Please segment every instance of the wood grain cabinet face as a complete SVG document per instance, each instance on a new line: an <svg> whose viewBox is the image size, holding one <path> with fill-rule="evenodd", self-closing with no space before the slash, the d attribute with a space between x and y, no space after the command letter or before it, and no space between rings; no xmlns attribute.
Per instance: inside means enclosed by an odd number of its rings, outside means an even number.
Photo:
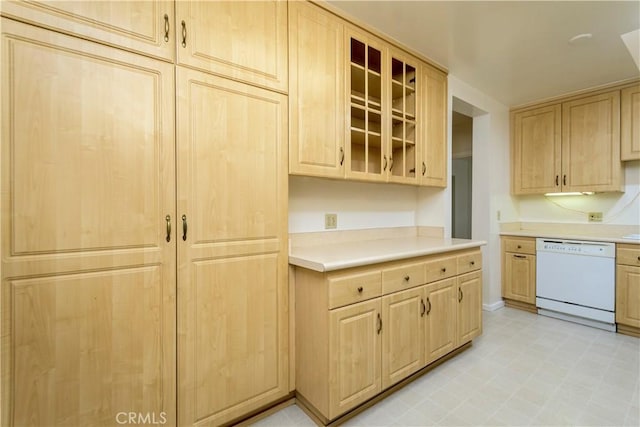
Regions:
<svg viewBox="0 0 640 427"><path fill-rule="evenodd" d="M287 39L287 2L283 0L265 0L263 1L177 1L175 26L177 37L177 62L192 67L236 80L283 92L287 91L288 84Z"/></svg>
<svg viewBox="0 0 640 427"><path fill-rule="evenodd" d="M345 112L344 89L345 71L344 22L330 13L310 3L297 1L289 3L289 47L290 69L289 99L290 119L289 174L340 178L345 176Z"/></svg>
<svg viewBox="0 0 640 427"><path fill-rule="evenodd" d="M418 165L420 177L420 184L424 186L447 187L447 111L448 107L447 96L447 75L429 66L424 65L422 75L423 87L422 102L424 106L423 115L426 121L423 127L424 137L421 138L421 164Z"/></svg>
<svg viewBox="0 0 640 427"><path fill-rule="evenodd" d="M502 295L505 299L523 302L535 306L536 300L536 270L535 239L531 238L505 238L502 239Z"/></svg>
<svg viewBox="0 0 640 427"><path fill-rule="evenodd" d="M614 91L609 93L583 98L573 101L562 103L562 126L562 191L574 192L579 191L621 191L622 169L620 159L620 92Z"/></svg>
<svg viewBox="0 0 640 427"><path fill-rule="evenodd" d="M0 2L0 10L4 16L10 16L29 23L33 23L85 38L173 62L175 55L174 2L158 0L140 1L15 1Z"/></svg>
<svg viewBox="0 0 640 427"><path fill-rule="evenodd" d="M376 299L330 311L330 336L329 407L329 418L333 418L362 403L374 396L381 390L381 334L383 329L380 297Z"/></svg>
<svg viewBox="0 0 640 427"><path fill-rule="evenodd" d="M621 94L621 159L624 161L640 159L640 84L631 87L622 89Z"/></svg>
<svg viewBox="0 0 640 427"><path fill-rule="evenodd" d="M178 215L187 219L177 221L179 243L178 252L178 409L181 425L218 425L232 420L286 395L288 391L287 238L287 175L286 170L287 98L281 94L177 66L177 97Z"/></svg>
<svg viewBox="0 0 640 427"><path fill-rule="evenodd" d="M559 104L518 113L512 114L512 174L513 178L512 191L516 194L538 194L561 191L561 106Z"/></svg>
<svg viewBox="0 0 640 427"><path fill-rule="evenodd" d="M458 293L457 298L458 304L457 317L457 336L456 347L470 341L482 333L482 276L481 272L474 272L457 277L457 281Z"/></svg>
<svg viewBox="0 0 640 427"><path fill-rule="evenodd" d="M630 245L618 244L616 256L616 323L618 323L618 331L627 327L636 328L631 330L631 335L640 336L640 247L637 245Z"/></svg>
<svg viewBox="0 0 640 427"><path fill-rule="evenodd" d="M114 425L119 411L164 412L168 424L175 424L176 350L175 237L167 243L165 216L175 219L174 79L171 64L1 18L2 134L0 139L2 263L1 274L2 425Z"/></svg>
<svg viewBox="0 0 640 427"><path fill-rule="evenodd" d="M621 191L624 180L620 158L620 91L616 90L596 95L583 97L539 108L512 112L511 116L512 138L512 194L541 194L553 192L568 192Z"/></svg>
<svg viewBox="0 0 640 427"><path fill-rule="evenodd" d="M417 288L404 291L382 297L382 316L383 322L382 347L382 388L386 388L400 381L424 366L424 358L423 333L424 323L421 319L424 315L423 305L424 301L422 288Z"/></svg>
<svg viewBox="0 0 640 427"><path fill-rule="evenodd" d="M457 294L456 279L452 278L430 284L425 287L425 325L424 334L425 362L428 363L437 359L453 350L456 346L457 303L456 298Z"/></svg>

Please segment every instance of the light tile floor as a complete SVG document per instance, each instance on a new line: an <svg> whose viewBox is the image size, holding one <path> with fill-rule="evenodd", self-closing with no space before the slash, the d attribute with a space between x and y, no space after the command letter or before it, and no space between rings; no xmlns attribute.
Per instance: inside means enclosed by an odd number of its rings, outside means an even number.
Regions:
<svg viewBox="0 0 640 427"><path fill-rule="evenodd" d="M609 332L508 308L504 308L494 312L484 312L484 332L467 351L448 361L344 424L350 426L640 426L640 339ZM258 422L255 426L311 426L316 425L294 404Z"/></svg>

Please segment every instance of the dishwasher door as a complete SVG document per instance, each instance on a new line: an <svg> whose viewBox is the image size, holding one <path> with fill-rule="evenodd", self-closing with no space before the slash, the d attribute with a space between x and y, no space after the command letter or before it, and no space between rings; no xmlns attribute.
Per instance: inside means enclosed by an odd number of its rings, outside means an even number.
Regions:
<svg viewBox="0 0 640 427"><path fill-rule="evenodd" d="M536 297L612 312L615 310L615 258L541 251L537 251L536 260L537 266Z"/></svg>

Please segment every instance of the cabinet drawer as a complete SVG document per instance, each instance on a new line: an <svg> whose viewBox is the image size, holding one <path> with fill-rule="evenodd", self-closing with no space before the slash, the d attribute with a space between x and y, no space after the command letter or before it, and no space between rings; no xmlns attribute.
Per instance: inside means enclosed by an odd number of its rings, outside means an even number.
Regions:
<svg viewBox="0 0 640 427"><path fill-rule="evenodd" d="M433 259L426 262L425 275L426 273L426 283L437 281L457 275L457 256L448 256Z"/></svg>
<svg viewBox="0 0 640 427"><path fill-rule="evenodd" d="M370 299L381 295L381 274L380 270L375 270L329 278L329 307L334 308Z"/></svg>
<svg viewBox="0 0 640 427"><path fill-rule="evenodd" d="M425 283L424 270L424 262L418 263L404 264L393 267L382 269L382 293L386 294L397 291L408 289Z"/></svg>
<svg viewBox="0 0 640 427"><path fill-rule="evenodd" d="M536 242L534 238L503 238L503 250L507 252L525 253L535 255L536 253Z"/></svg>
<svg viewBox="0 0 640 427"><path fill-rule="evenodd" d="M465 253L457 256L457 274L465 274L465 273L481 269L482 267L482 255L480 251L472 251L474 252Z"/></svg>
<svg viewBox="0 0 640 427"><path fill-rule="evenodd" d="M640 266L640 246L636 247L632 247L631 245L620 245L620 243L617 247L616 262L618 264L634 266Z"/></svg>

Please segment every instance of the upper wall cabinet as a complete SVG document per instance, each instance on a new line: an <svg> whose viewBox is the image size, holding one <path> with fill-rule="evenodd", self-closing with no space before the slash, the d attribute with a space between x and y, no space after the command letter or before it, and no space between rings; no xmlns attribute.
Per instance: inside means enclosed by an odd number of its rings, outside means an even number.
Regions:
<svg viewBox="0 0 640 427"><path fill-rule="evenodd" d="M616 90L591 96L572 99L564 102L531 109L512 112L511 122L512 130L512 194L542 194L550 192L589 192L622 191L623 178L620 157L620 92Z"/></svg>
<svg viewBox="0 0 640 427"><path fill-rule="evenodd" d="M447 75L426 64L423 67L422 79L423 83L423 96L424 112L423 116L426 120L424 128L424 136L422 145L420 171L420 185L427 186L446 187L447 183L447 100Z"/></svg>
<svg viewBox="0 0 640 427"><path fill-rule="evenodd" d="M640 159L640 84L631 87L625 88L621 90L621 160L625 161L630 160L636 160Z"/></svg>
<svg viewBox="0 0 640 427"><path fill-rule="evenodd" d="M62 2L24 1L0 1L0 10L3 15L63 32L80 36L84 38L171 61L174 59L175 33L173 26L174 20L174 1L151 0L147 1L66 1Z"/></svg>
<svg viewBox="0 0 640 427"><path fill-rule="evenodd" d="M287 0L268 0L262 1L176 1L177 62L181 64L244 82L283 92L287 91L288 78L287 59Z"/></svg>
<svg viewBox="0 0 640 427"><path fill-rule="evenodd" d="M290 62L289 107L290 120L289 161L289 173L294 174L328 177L344 177L345 147L345 122L344 79L345 73L344 22L331 13L309 3L296 1L289 4L289 52Z"/></svg>

